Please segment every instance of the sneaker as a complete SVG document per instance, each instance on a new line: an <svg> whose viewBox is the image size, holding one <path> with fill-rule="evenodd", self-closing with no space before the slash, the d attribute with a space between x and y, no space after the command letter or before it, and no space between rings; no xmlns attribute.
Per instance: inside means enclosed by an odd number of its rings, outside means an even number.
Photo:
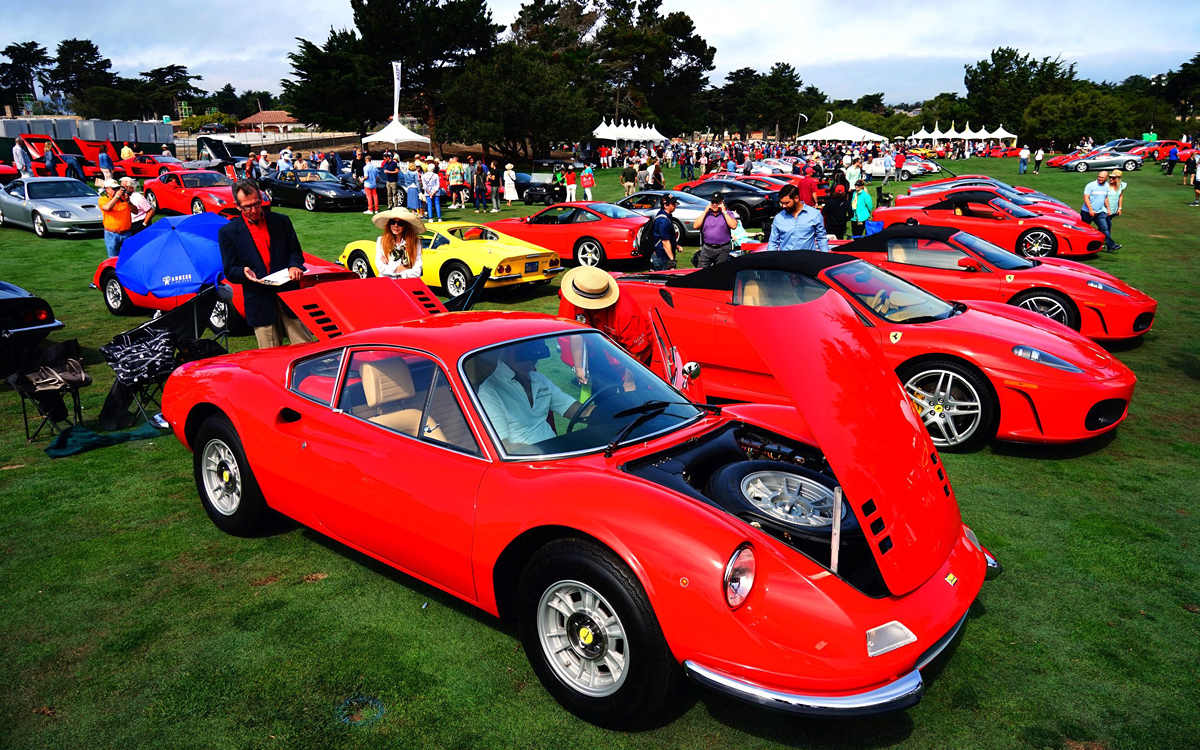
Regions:
<svg viewBox="0 0 1200 750"><path fill-rule="evenodd" d="M499 210L494 208L489 212L493 213L497 213Z"/></svg>
<svg viewBox="0 0 1200 750"><path fill-rule="evenodd" d="M1121 249L1123 245L1118 243L1113 246L1112 249L1114 251Z"/></svg>
<svg viewBox="0 0 1200 750"><path fill-rule="evenodd" d="M370 210L365 210L361 213L369 215L372 213Z"/></svg>
<svg viewBox="0 0 1200 750"><path fill-rule="evenodd" d="M1191 206L1200 206L1200 201L1195 201L1187 205Z"/></svg>

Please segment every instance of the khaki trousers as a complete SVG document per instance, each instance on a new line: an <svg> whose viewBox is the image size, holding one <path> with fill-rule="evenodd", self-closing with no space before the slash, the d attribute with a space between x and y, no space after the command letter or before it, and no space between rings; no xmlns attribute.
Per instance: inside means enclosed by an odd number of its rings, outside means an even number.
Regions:
<svg viewBox="0 0 1200 750"><path fill-rule="evenodd" d="M272 325L254 327L253 329L257 342L258 348L269 348L281 346L285 337L293 344L311 342L313 338L303 324L297 319L286 313L281 302L277 301L277 319Z"/></svg>

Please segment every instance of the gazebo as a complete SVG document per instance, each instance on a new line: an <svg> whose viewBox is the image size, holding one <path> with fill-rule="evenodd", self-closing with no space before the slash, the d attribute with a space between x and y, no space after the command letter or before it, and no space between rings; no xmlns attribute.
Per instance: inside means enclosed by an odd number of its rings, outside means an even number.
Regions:
<svg viewBox="0 0 1200 750"><path fill-rule="evenodd" d="M397 120L393 119L389 124L379 131L363 138L361 143L380 142L392 143L396 145L405 142L429 143L430 139L414 132Z"/></svg>
<svg viewBox="0 0 1200 750"><path fill-rule="evenodd" d="M919 141L924 140L928 140L933 138L932 134L927 131L924 126L922 128L911 136L911 139Z"/></svg>
<svg viewBox="0 0 1200 750"><path fill-rule="evenodd" d="M613 125L608 124L607 121L602 120L601 124L595 128L592 134L595 139L602 140L617 140L614 134L615 129Z"/></svg>
<svg viewBox="0 0 1200 750"><path fill-rule="evenodd" d="M1007 131L1001 126L991 134L991 137L995 138L1000 141L1012 139L1014 147L1017 140L1018 136Z"/></svg>
<svg viewBox="0 0 1200 750"><path fill-rule="evenodd" d="M873 141L886 141L884 137L853 125L844 121L839 121L824 128L801 136L799 140L804 141L850 141L854 142Z"/></svg>

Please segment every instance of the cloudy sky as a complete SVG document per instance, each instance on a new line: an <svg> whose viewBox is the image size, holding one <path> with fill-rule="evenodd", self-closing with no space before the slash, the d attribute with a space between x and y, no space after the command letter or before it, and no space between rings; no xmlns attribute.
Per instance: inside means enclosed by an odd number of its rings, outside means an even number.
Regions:
<svg viewBox="0 0 1200 750"><path fill-rule="evenodd" d="M708 0L664 0L664 9L690 12L700 32L717 50L713 80L718 83L729 70L749 66L764 70L778 60L796 65L806 84L814 84L836 99L883 91L889 103L926 99L944 91L962 92L963 65L984 58L995 46L1010 45L1037 56L1059 56L1077 63L1080 75L1097 80L1119 80L1131 74L1153 75L1191 58L1200 47L1200 8L1195 0L1159 0L1137 5L1111 0L1054 0L1017 13L1011 0L926 0L917 12L887 12L887 5L865 0L762 0L738 4ZM346 27L352 23L347 0L157 0L153 3L98 3L93 0L42 0L36 4L4 0L0 7L0 47L34 38L52 51L62 37L91 38L124 76L178 62L203 77L200 88L215 89L230 81L239 90L253 88L279 92L279 80L291 72L285 55L295 49L295 36L323 42L331 26ZM521 4L520 0L491 0L495 22L510 24ZM1116 19L1107 34L1097 34L1102 19ZM1136 18L1174 20L1137 22ZM1189 13L1198 20L1181 22Z"/></svg>

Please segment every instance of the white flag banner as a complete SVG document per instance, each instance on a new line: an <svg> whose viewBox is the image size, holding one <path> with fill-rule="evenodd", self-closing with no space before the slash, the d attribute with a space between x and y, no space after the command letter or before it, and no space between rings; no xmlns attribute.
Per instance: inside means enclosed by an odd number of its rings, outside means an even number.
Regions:
<svg viewBox="0 0 1200 750"><path fill-rule="evenodd" d="M394 78L394 97L393 120L398 122L398 109L401 85L401 62L394 61L392 63Z"/></svg>

